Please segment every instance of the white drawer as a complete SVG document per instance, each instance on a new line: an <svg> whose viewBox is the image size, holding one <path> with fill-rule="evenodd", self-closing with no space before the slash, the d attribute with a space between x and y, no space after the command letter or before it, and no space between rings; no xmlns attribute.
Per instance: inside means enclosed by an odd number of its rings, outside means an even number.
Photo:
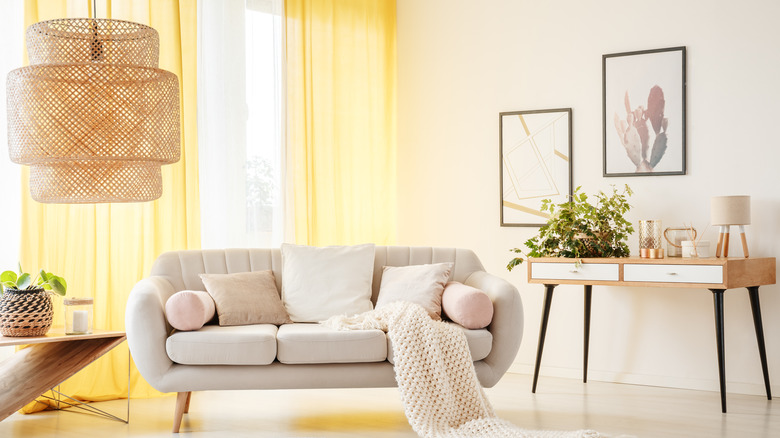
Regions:
<svg viewBox="0 0 780 438"><path fill-rule="evenodd" d="M573 263L552 263L536 262L531 264L531 279L584 280L613 281L619 281L619 264L582 264L578 267Z"/></svg>
<svg viewBox="0 0 780 438"><path fill-rule="evenodd" d="M647 282L682 283L705 283L718 284L723 283L723 267L712 265L674 265L652 264L624 264L624 281Z"/></svg>

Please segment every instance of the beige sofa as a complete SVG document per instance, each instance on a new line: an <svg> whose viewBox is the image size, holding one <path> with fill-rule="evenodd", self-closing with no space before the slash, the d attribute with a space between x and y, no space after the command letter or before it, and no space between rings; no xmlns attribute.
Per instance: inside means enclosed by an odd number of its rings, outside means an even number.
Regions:
<svg viewBox="0 0 780 438"><path fill-rule="evenodd" d="M190 250L164 253L153 264L150 276L136 284L129 296L126 312L127 339L132 356L142 376L155 388L163 392L178 392L173 431L178 432L183 414L188 411L191 392L209 390L384 387L396 386L391 345L383 332L375 330L357 331L338 331L316 324L286 324L278 327L270 324L225 327L207 325L197 331L177 332L167 323L164 311L165 301L180 290L206 290L198 274L243 272L271 269L276 276L277 289L281 290L281 254L279 249L229 249L225 250ZM493 322L484 330L465 330L479 380L486 388L495 385L513 362L521 342L523 327L523 309L517 289L505 280L487 273L474 253L464 249L423 247L376 246L372 302L376 302L383 266L403 266L434 263L454 262L449 279L481 289L489 295L494 305Z"/></svg>

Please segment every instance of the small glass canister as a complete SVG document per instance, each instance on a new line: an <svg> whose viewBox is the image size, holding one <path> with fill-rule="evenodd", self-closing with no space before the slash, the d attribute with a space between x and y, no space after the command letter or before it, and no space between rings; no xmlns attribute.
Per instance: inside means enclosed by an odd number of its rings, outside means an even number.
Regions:
<svg viewBox="0 0 780 438"><path fill-rule="evenodd" d="M65 312L65 331L67 335L76 334L88 334L92 333L93 310L93 298L71 298L63 300Z"/></svg>
<svg viewBox="0 0 780 438"><path fill-rule="evenodd" d="M639 239L640 257L645 258L664 258L664 251L662 245L662 238L663 232L662 225L662 221L658 220L639 220Z"/></svg>
<svg viewBox="0 0 780 438"><path fill-rule="evenodd" d="M671 257L685 257L682 242L697 238L697 231L691 227L671 227L665 229L663 235L667 243L667 247L666 256Z"/></svg>

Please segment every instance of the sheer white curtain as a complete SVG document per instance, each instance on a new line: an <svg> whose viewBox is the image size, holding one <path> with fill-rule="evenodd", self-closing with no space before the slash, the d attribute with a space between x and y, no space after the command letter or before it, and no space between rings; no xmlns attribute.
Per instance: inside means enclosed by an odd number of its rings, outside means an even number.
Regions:
<svg viewBox="0 0 780 438"><path fill-rule="evenodd" d="M0 14L3 18L3 24L0 28L0 41L3 41L3 50L0 59L0 70L3 80L0 84L0 205L2 205L2 214L0 214L0 231L2 238L2 245L0 245L0 272L5 270L16 269L19 253L21 219L19 212L21 201L21 194L20 165L10 162L8 148L6 93L5 79L9 71L23 66L23 46L24 42L23 13L23 1L1 1L0 6Z"/></svg>
<svg viewBox="0 0 780 438"><path fill-rule="evenodd" d="M277 247L284 239L283 189L282 68L282 0L198 0L198 128L202 248L248 247Z"/></svg>

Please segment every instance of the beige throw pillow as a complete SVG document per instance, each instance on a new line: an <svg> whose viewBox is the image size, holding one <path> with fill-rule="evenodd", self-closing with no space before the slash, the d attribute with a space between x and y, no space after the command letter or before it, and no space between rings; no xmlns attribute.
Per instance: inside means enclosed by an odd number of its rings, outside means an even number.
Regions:
<svg viewBox="0 0 780 438"><path fill-rule="evenodd" d="M405 301L418 304L424 308L434 320L441 320L442 294L452 268L453 263L440 263L438 264L417 265L398 267L384 266L376 307L379 308L394 301Z"/></svg>
<svg viewBox="0 0 780 438"><path fill-rule="evenodd" d="M271 270L247 272L228 274L199 274L208 292L214 300L220 326L227 326L258 324L272 324L279 325L292 322L282 303L276 287L275 278Z"/></svg>

